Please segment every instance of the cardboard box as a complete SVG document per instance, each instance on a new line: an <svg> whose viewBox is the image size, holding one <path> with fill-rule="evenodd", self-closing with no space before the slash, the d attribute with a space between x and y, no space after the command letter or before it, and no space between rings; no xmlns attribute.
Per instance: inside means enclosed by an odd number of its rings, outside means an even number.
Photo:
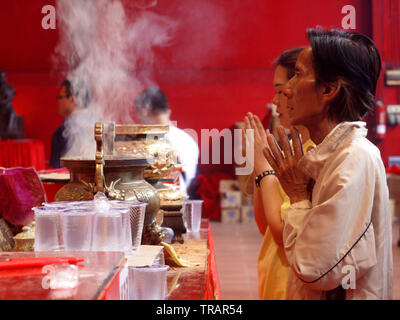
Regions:
<svg viewBox="0 0 400 320"><path fill-rule="evenodd" d="M221 222L224 223L239 223L240 221L240 209L238 208L227 208L221 210Z"/></svg>
<svg viewBox="0 0 400 320"><path fill-rule="evenodd" d="M239 184L237 180L220 180L219 188L219 192L222 193L229 191L238 191L239 189Z"/></svg>
<svg viewBox="0 0 400 320"><path fill-rule="evenodd" d="M253 223L254 221L254 207L252 206L242 206L241 211L241 222L244 223Z"/></svg>
<svg viewBox="0 0 400 320"><path fill-rule="evenodd" d="M240 191L227 191L222 193L221 194L221 208L240 208L242 204L242 200L241 197L242 195Z"/></svg>

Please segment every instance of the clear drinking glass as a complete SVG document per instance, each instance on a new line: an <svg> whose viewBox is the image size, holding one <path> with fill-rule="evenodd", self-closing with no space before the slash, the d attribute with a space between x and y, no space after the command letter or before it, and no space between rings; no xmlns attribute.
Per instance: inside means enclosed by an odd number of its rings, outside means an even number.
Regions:
<svg viewBox="0 0 400 320"><path fill-rule="evenodd" d="M140 246L142 241L142 237L143 229L145 214L147 203L135 203L137 204L132 204L130 207L130 218L131 228L132 242L132 246L133 250L137 250Z"/></svg>
<svg viewBox="0 0 400 320"><path fill-rule="evenodd" d="M59 216L60 212L59 210L45 207L34 207L33 209L35 216L35 232L34 251L62 251L62 243L60 233L61 235L61 230Z"/></svg>
<svg viewBox="0 0 400 320"><path fill-rule="evenodd" d="M123 237L124 249L125 255L131 255L133 250L132 243L131 227L129 206L124 206L126 207L119 207L113 208L113 210L120 212L122 217L122 223Z"/></svg>
<svg viewBox="0 0 400 320"><path fill-rule="evenodd" d="M187 200L184 202L183 213L183 221L187 232L199 232L200 230L201 221L202 213L202 206L203 200Z"/></svg>
<svg viewBox="0 0 400 320"><path fill-rule="evenodd" d="M91 249L93 229L94 215L94 209L85 208L70 208L72 209L67 209L60 213L60 217L65 251L90 251Z"/></svg>
<svg viewBox="0 0 400 320"><path fill-rule="evenodd" d="M153 265L148 267L136 267L130 268L129 279L130 286L129 291L129 300L165 300L167 295L167 275L168 265Z"/></svg>
<svg viewBox="0 0 400 320"><path fill-rule="evenodd" d="M110 209L108 212L96 212L94 220L93 236L92 245L92 251L124 251L124 235L122 219L122 215L119 211Z"/></svg>
<svg viewBox="0 0 400 320"><path fill-rule="evenodd" d="M123 227L125 231L125 236L130 237L131 241L126 241L127 246L131 248L130 250L137 250L141 244L142 235L143 227L144 220L147 203L143 203L128 201L118 201L114 200L109 202L112 208L124 211L123 216ZM128 212L127 216L125 210L129 211ZM126 228L129 227L129 230Z"/></svg>
<svg viewBox="0 0 400 320"><path fill-rule="evenodd" d="M47 202L43 203L43 206L48 207L54 207L67 209L71 208L75 208L84 206L93 205L93 201L61 201L57 202Z"/></svg>

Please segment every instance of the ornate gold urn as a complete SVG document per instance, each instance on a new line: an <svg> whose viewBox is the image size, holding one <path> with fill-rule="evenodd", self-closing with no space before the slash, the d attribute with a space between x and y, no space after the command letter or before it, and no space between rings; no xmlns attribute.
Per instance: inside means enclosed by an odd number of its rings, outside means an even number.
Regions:
<svg viewBox="0 0 400 320"><path fill-rule="evenodd" d="M115 127L115 134L114 153L120 157L136 155L134 156L144 158L150 157L154 159L153 163L148 166L145 170L144 177L146 180L157 181L166 176L177 167L177 155L172 146L166 138L166 135L169 131L169 125L138 125L134 124L130 125L121 125L117 124Z"/></svg>
<svg viewBox="0 0 400 320"><path fill-rule="evenodd" d="M186 232L183 222L182 211L183 204L185 200L185 195L180 189L162 182L167 178L181 169L181 165L178 163L177 154L173 147L165 137L169 131L169 125L116 125L115 130L115 151L118 155L131 154L136 154L142 156L150 156L154 158L154 163L148 166L144 172L144 178L156 189L160 199L160 210L158 216L158 223L163 226L172 228L174 231L173 243L177 241L183 243L182 233Z"/></svg>
<svg viewBox="0 0 400 320"><path fill-rule="evenodd" d="M155 188L144 179L144 172L146 168L154 163L154 159L150 156L145 157L145 154L140 153L136 154L123 154L110 150L108 145L107 156L104 152L104 143L107 139L104 134L104 125L101 123L96 123L95 128L96 150L96 159L92 160L73 158L61 158L61 165L69 169L70 173L70 182L58 191L55 197L55 201L77 201L92 200L97 192L104 192L108 198L113 200L132 201L147 203L145 215L142 244L156 244L161 242L161 230L155 219L160 207L160 201L159 196Z"/></svg>
<svg viewBox="0 0 400 320"><path fill-rule="evenodd" d="M22 251L29 252L34 251L35 226L35 221L32 222L32 223L22 228L22 232L13 237L15 243L13 249L13 251Z"/></svg>
<svg viewBox="0 0 400 320"><path fill-rule="evenodd" d="M96 156L94 160L74 158L61 158L61 165L69 169L70 173L70 182L57 192L54 201L79 201L92 200L96 192L104 192L109 199L143 202L147 204L144 225L142 244L159 244L162 240L161 225L164 219L164 214L173 208L175 217L177 208L182 207L185 197L180 191L163 184L160 180L179 168L177 161L177 156L172 146L165 137L169 130L169 125L126 125L110 123L95 123Z"/></svg>
<svg viewBox="0 0 400 320"><path fill-rule="evenodd" d="M154 162L144 169L144 179L154 186L159 194L161 207L168 206L172 204L181 203L184 201L184 195L179 191L166 184L162 183L162 180L174 171L180 170L181 166L178 163L177 154L170 142L166 139L166 135L169 131L169 125L117 125L115 127L115 138L114 149L116 154L123 157L128 156L133 154L142 157L150 157L154 159Z"/></svg>

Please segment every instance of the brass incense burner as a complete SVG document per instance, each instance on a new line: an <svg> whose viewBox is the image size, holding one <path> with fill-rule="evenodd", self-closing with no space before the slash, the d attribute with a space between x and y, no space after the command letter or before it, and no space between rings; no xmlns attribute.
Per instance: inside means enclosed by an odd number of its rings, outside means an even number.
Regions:
<svg viewBox="0 0 400 320"><path fill-rule="evenodd" d="M166 135L169 131L169 125L117 125L115 127L115 143L114 147L115 153L122 157L133 154L142 157L152 157L155 161L147 167L144 172L144 178L157 189L160 197L161 206L184 201L184 196L179 190L175 190L166 184L162 183L162 179L166 177L174 171L182 169L178 163L177 154L170 142L166 139Z"/></svg>
<svg viewBox="0 0 400 320"><path fill-rule="evenodd" d="M172 201L175 205L182 206L184 199L181 193L161 183L160 180L177 168L176 153L165 137L169 130L169 126L120 125L112 123L96 123L94 133L96 144L96 154L95 159L61 158L61 165L69 169L70 173L70 182L58 191L55 197L55 201L79 201L92 200L97 192L102 192L111 200L134 201L147 203L143 233L142 244L159 244L162 240L161 224L164 218L163 199L167 205Z"/></svg>
<svg viewBox="0 0 400 320"><path fill-rule="evenodd" d="M58 191L55 197L55 201L77 201L92 200L97 192L104 192L108 198L112 200L133 201L147 203L145 215L142 244L157 244L161 242L161 229L157 223L155 218L160 208L160 201L159 196L155 188L144 179L144 172L146 168L154 163L154 159L150 156L144 157L144 154L132 154L129 156L126 154L119 154L112 150L112 143L103 143L108 139L107 135L108 131L104 132L104 124L100 123L96 123L95 128L96 152L96 156L95 160L91 160L75 158L61 158L61 165L69 169L70 173L70 182Z"/></svg>
<svg viewBox="0 0 400 320"><path fill-rule="evenodd" d="M177 166L177 155L172 146L166 139L166 135L169 131L169 125L116 125L115 127L115 144L114 149L116 154L123 157L126 155L129 156L134 155L137 157L152 157L155 161L147 167L144 174L145 179L155 181L167 176Z"/></svg>
<svg viewBox="0 0 400 320"><path fill-rule="evenodd" d="M121 156L133 154L143 157L150 156L154 158L154 163L145 168L144 175L144 179L148 182L156 189L160 199L160 210L157 216L157 223L160 225L170 227L174 230L175 235L173 241L183 242L182 233L186 232L183 222L181 209L186 196L180 190L172 187L162 181L170 175L175 173L181 169L181 165L178 165L177 154L170 142L166 139L166 135L169 131L169 125L115 125L115 142L114 147L115 153Z"/></svg>

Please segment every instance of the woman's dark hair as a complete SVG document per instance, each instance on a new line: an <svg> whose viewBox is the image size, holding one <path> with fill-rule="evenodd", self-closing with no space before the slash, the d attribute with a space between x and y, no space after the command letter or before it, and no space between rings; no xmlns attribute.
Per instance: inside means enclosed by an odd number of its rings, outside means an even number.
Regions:
<svg viewBox="0 0 400 320"><path fill-rule="evenodd" d="M91 90L87 85L82 82L84 81L78 81L78 84L77 84L73 86L71 81L69 79L65 79L61 84L62 87L65 87L66 97L69 98L73 95L78 101L78 106L81 108L86 108L90 103L92 98L92 94Z"/></svg>
<svg viewBox="0 0 400 320"><path fill-rule="evenodd" d="M164 113L168 111L169 107L168 99L165 94L161 89L157 88L148 88L140 93L136 99L135 104L138 109L143 108L147 109L155 113Z"/></svg>
<svg viewBox="0 0 400 320"><path fill-rule="evenodd" d="M295 72L295 67L297 60L298 57L300 53L305 47L297 47L295 48L289 49L284 51L273 63L277 66L281 66L287 69L287 75L288 79L290 79L294 76Z"/></svg>
<svg viewBox="0 0 400 320"><path fill-rule="evenodd" d="M307 29L307 36L312 48L312 62L316 75L317 85L324 83L327 84L335 81L339 81L341 85L340 91L336 98L329 104L328 115L330 119L334 119L338 121L359 121L366 113L374 108L377 83L381 69L381 60L380 55L373 41L368 37L358 33L340 30Z"/></svg>

